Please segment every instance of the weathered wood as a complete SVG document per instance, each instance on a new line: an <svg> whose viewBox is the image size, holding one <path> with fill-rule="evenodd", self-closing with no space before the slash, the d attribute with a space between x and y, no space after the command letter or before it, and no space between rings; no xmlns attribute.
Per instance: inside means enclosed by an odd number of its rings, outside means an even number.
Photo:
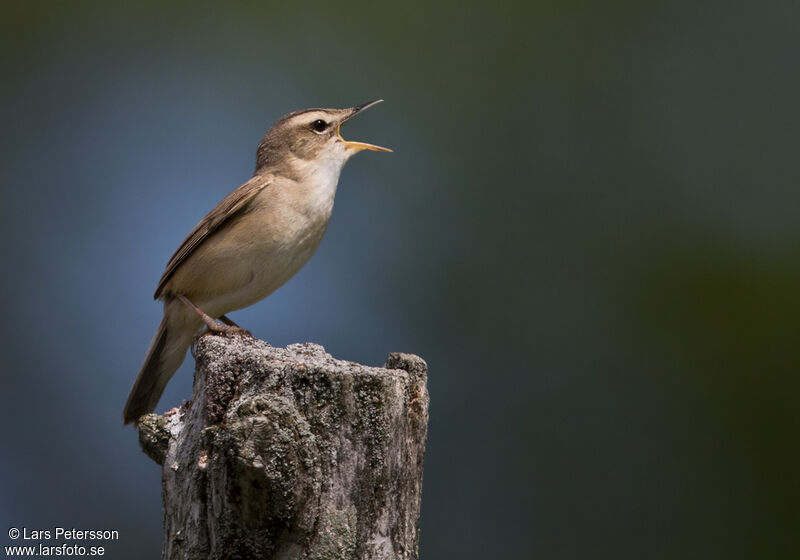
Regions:
<svg viewBox="0 0 800 560"><path fill-rule="evenodd" d="M206 335L198 343L193 400L161 416L151 413L138 422L142 449L163 467L164 539L163 557L168 560L185 559L414 559L418 557L418 522L428 415L427 368L421 357L391 353L383 369L333 359L321 346L306 343L276 349L262 341L240 335L229 337Z"/></svg>

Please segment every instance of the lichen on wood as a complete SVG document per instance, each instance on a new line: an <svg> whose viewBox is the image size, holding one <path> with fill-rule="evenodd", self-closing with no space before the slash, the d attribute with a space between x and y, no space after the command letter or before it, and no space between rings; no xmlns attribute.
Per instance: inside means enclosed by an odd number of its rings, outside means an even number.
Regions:
<svg viewBox="0 0 800 560"><path fill-rule="evenodd" d="M143 451L162 465L165 531L164 559L237 558L347 560L417 559L418 524L428 413L427 366L421 358L407 354L391 353L383 369L334 359L319 345L307 343L276 348L247 336L204 336L198 341L193 399L164 415L146 415L138 423Z"/></svg>

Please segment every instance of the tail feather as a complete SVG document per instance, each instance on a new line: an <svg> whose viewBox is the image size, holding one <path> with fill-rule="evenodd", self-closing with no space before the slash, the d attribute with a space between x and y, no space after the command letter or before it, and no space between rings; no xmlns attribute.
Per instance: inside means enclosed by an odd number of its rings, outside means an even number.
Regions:
<svg viewBox="0 0 800 560"><path fill-rule="evenodd" d="M145 360L128 397L123 413L123 419L125 424L133 422L141 416L154 410L169 380L184 360L188 348L191 342L191 330L177 328L168 324L169 313L166 313L151 343Z"/></svg>

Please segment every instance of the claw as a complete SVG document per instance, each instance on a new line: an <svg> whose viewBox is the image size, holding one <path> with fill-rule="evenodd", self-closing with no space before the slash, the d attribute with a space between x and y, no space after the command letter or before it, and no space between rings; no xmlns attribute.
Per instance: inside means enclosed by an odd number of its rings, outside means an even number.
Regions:
<svg viewBox="0 0 800 560"><path fill-rule="evenodd" d="M200 338L212 332L207 326L203 330L198 332L193 336L192 341L190 348L191 353L192 357L196 360L197 359L196 348L198 342L199 342Z"/></svg>

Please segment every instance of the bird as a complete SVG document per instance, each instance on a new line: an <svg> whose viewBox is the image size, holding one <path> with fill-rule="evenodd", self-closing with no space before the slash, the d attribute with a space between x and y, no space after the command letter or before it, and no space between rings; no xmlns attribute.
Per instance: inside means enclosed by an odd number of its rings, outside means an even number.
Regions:
<svg viewBox="0 0 800 560"><path fill-rule="evenodd" d="M154 410L167 384L184 359L196 336L207 332L226 333L246 332L226 316L230 312L247 307L267 297L295 275L309 260L319 245L329 224L341 170L350 157L363 150L391 152L388 148L362 142L343 140L340 129L345 122L383 100L376 100L346 109L314 108L289 113L278 120L257 145L255 175L228 195L196 225L169 260L153 297L163 302L164 314L122 411L125 425Z"/></svg>

